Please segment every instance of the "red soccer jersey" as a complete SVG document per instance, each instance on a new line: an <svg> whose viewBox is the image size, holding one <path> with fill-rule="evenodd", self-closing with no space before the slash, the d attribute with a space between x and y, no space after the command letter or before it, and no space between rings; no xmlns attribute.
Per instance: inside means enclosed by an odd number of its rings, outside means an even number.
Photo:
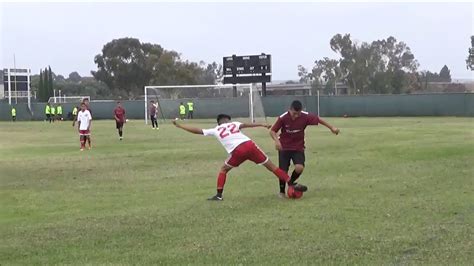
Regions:
<svg viewBox="0 0 474 266"><path fill-rule="evenodd" d="M123 123L125 119L125 109L121 107L116 107L114 110L114 111L115 116L120 120L118 121Z"/></svg>
<svg viewBox="0 0 474 266"><path fill-rule="evenodd" d="M309 125L319 125L319 117L315 115L305 112L301 112L300 116L293 121L288 111L279 117L271 129L272 131L277 132L281 129L280 140L283 150L292 151L304 151L305 147L305 136L304 129Z"/></svg>

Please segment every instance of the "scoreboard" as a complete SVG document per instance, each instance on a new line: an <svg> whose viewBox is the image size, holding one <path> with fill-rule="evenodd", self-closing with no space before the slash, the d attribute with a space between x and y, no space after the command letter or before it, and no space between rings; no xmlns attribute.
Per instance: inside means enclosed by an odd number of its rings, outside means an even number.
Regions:
<svg viewBox="0 0 474 266"><path fill-rule="evenodd" d="M225 57L223 59L223 64L224 84L253 83L265 83L271 81L271 55L263 54L258 55L252 55L238 56L234 55Z"/></svg>
<svg viewBox="0 0 474 266"><path fill-rule="evenodd" d="M254 74L271 73L271 55L267 55L263 54L264 55L239 56L235 56L224 57L223 68L224 66L224 75L243 74Z"/></svg>

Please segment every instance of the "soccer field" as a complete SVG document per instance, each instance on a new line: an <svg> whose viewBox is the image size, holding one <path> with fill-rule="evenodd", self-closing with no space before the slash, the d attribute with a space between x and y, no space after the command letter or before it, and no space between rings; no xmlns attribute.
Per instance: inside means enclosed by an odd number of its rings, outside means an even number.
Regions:
<svg viewBox="0 0 474 266"><path fill-rule="evenodd" d="M218 170L227 154L215 138L189 134L168 124L155 131L141 121L131 121L125 125L123 142L119 142L114 121L93 121L93 150L80 152L77 133L69 121L52 124L41 122L0 122L0 264L200 264L262 264L269 265L292 264L472 264L474 258L474 118L410 118L327 118L329 122L341 129L341 135L335 136L322 126L308 128L306 136L306 169L300 181L310 188L301 200L278 199L278 180L263 168L248 162L229 173L222 202L209 202L205 199L214 194ZM258 128L244 130L276 163L278 157L266 129ZM212 120L186 122L201 127L212 127Z"/></svg>

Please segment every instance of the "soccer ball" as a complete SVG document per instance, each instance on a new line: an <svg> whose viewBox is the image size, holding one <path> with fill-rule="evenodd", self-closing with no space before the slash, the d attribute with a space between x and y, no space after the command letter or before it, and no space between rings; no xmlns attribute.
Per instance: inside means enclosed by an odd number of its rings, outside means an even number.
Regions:
<svg viewBox="0 0 474 266"><path fill-rule="evenodd" d="M298 199L302 197L303 196L303 192L299 191L296 191L293 186L290 186L287 191L287 194L289 198L294 199Z"/></svg>

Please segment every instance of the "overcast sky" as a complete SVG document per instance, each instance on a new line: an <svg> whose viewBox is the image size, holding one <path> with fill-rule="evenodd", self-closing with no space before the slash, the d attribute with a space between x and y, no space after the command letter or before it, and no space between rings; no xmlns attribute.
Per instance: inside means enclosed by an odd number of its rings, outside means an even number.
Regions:
<svg viewBox="0 0 474 266"><path fill-rule="evenodd" d="M467 70L465 61L470 43L470 35L474 34L474 3L174 3L1 3L1 68L12 67L15 53L17 67L30 68L37 74L40 68L50 64L54 72L67 76L71 71L77 71L82 75L90 75L90 70L96 69L93 59L101 50L104 44L115 38L134 37L144 42L158 43L165 48L181 53L183 58L195 61L222 62L222 57L234 54L257 54L263 52L273 55L273 80L297 79L297 66L301 64L310 67L317 58L337 56L329 48L329 38L338 33L350 33L357 41L371 41L392 36L407 43L419 61L421 70L439 71L444 64L448 65L454 78L474 78L473 73Z"/></svg>

